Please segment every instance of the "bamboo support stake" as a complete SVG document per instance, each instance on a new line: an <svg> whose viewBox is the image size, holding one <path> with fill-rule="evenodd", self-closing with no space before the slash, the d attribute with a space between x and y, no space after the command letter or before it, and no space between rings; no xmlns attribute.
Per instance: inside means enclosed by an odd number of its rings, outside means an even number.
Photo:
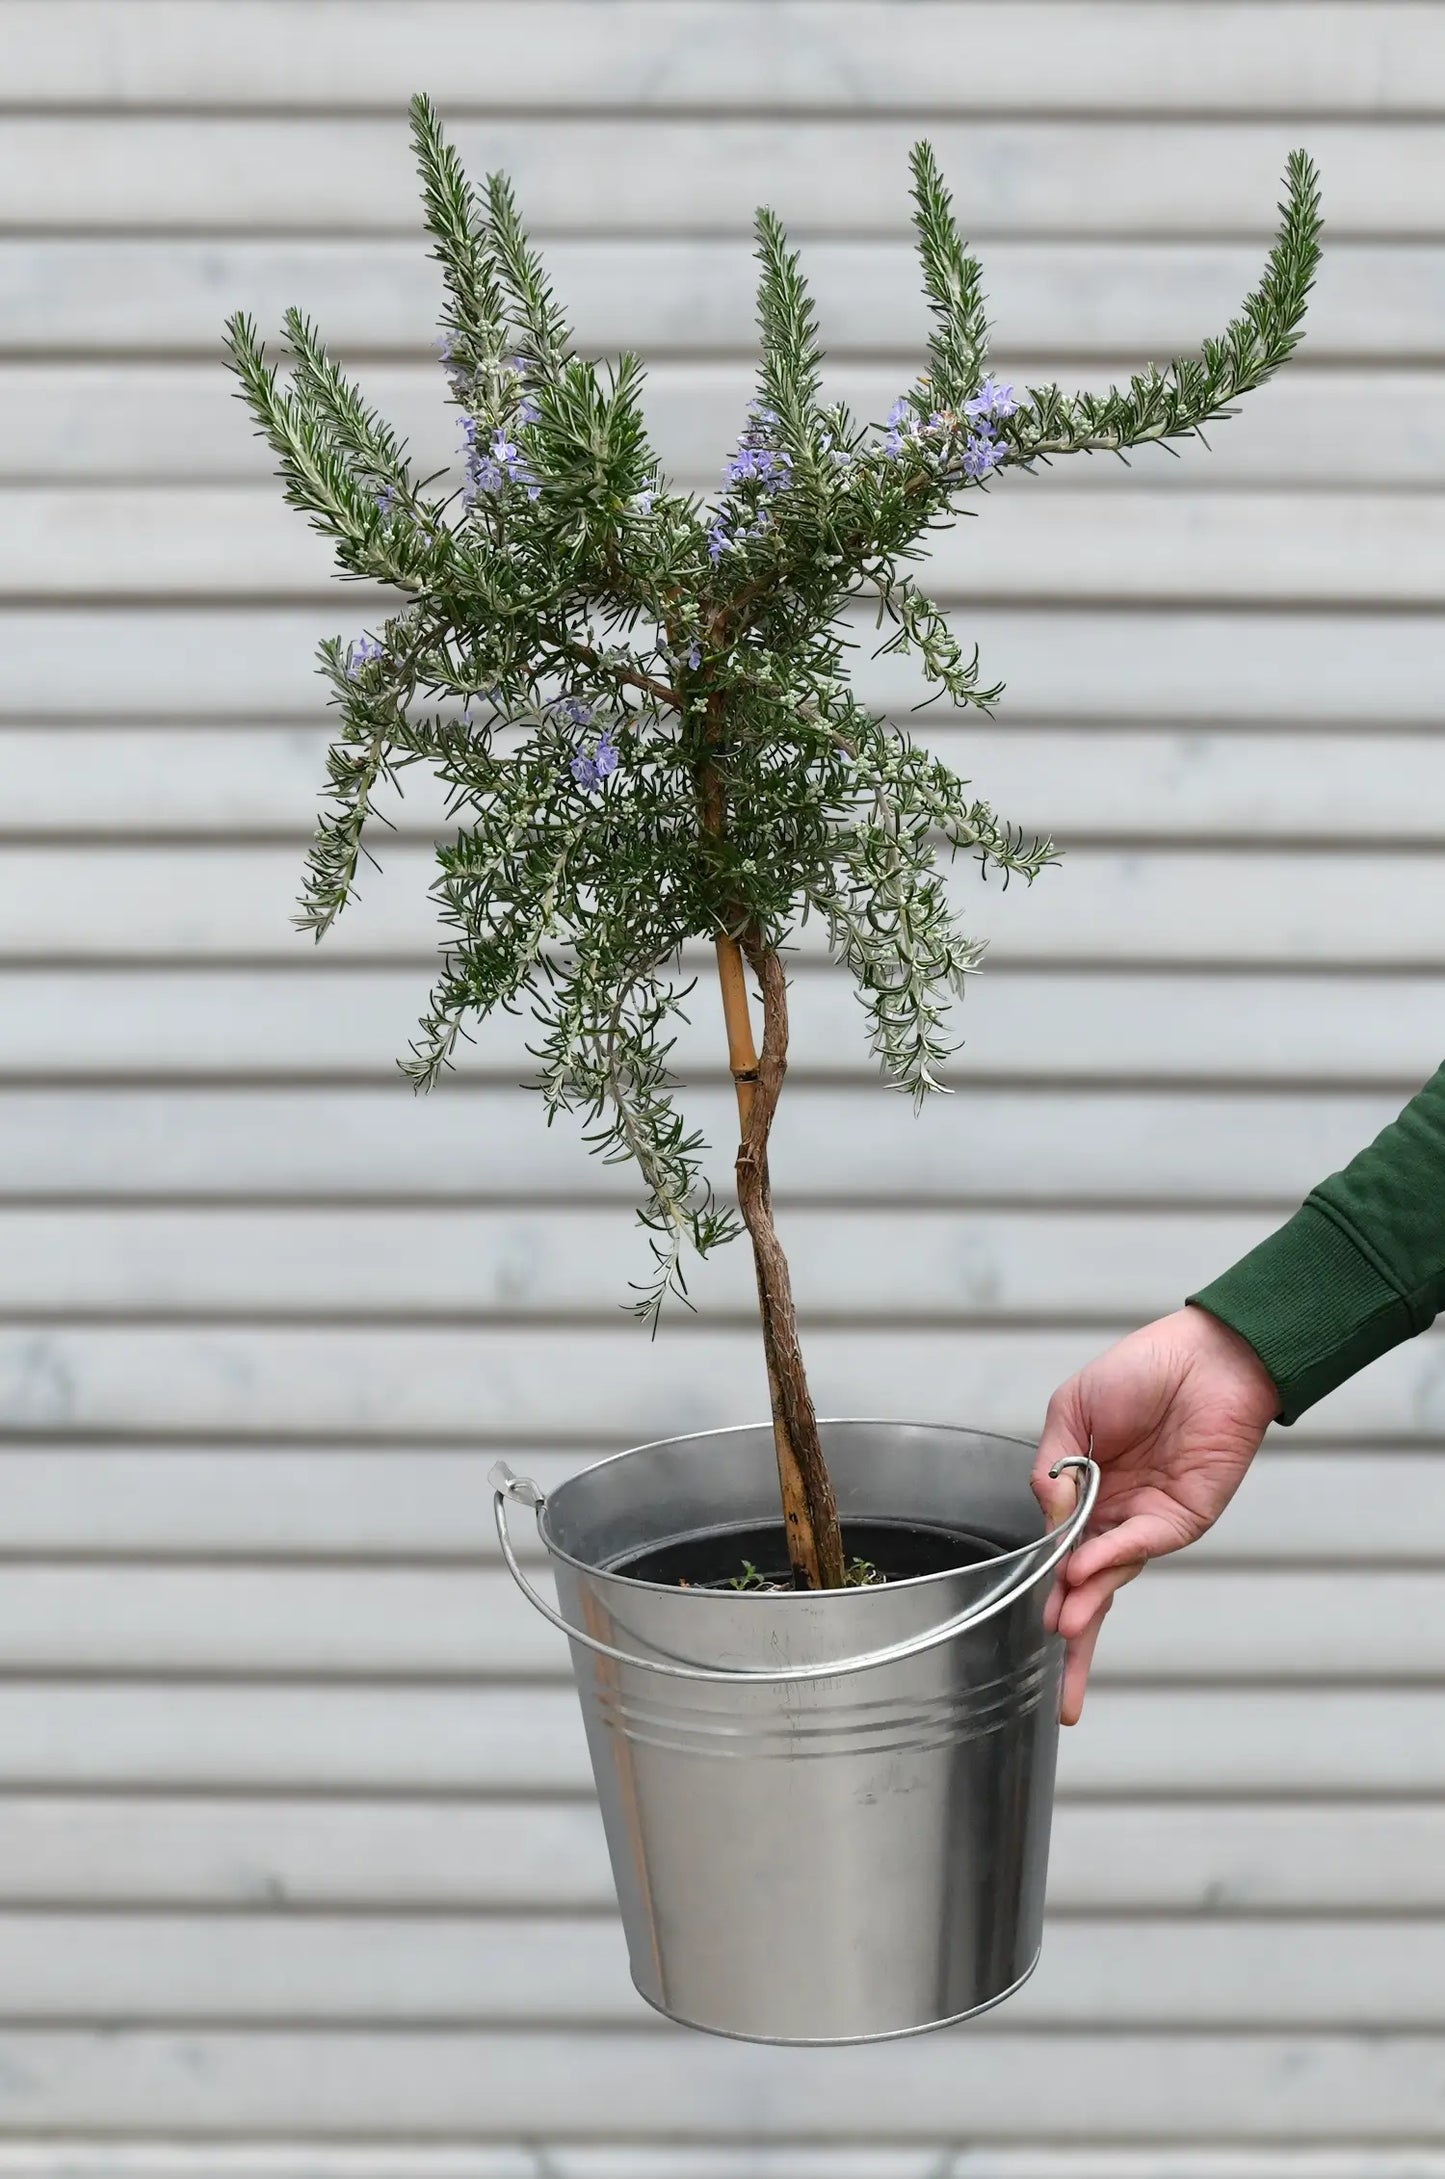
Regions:
<svg viewBox="0 0 1445 2179"><path fill-rule="evenodd" d="M729 1066L736 1092L741 1139L747 1139L758 1080L758 1058L753 1031L743 955L737 941L720 931L714 939L729 1053Z"/></svg>

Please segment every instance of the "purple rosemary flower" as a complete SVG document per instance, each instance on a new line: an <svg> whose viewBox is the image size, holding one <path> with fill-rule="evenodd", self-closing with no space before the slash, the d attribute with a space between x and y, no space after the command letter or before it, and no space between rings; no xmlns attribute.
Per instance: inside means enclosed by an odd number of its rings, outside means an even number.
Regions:
<svg viewBox="0 0 1445 2179"><path fill-rule="evenodd" d="M747 420L736 451L726 464L726 481L732 486L760 483L768 494L779 492L791 482L793 463L789 452L769 443L769 435L778 429L779 420L775 411L757 399L749 405Z"/></svg>
<svg viewBox="0 0 1445 2179"><path fill-rule="evenodd" d="M991 434L976 433L967 439L962 464L965 476L974 479L984 478L1002 461L1004 451Z"/></svg>
<svg viewBox="0 0 1445 2179"><path fill-rule="evenodd" d="M474 455L468 466L467 482L464 491L464 501L469 505L474 503L482 494L493 495L500 491L505 480L504 471L487 456Z"/></svg>
<svg viewBox="0 0 1445 2179"><path fill-rule="evenodd" d="M583 792L594 792L616 769L621 755L608 729L604 729L594 749L590 751L580 748L570 761L569 769L573 780Z"/></svg>
<svg viewBox="0 0 1445 2179"><path fill-rule="evenodd" d="M779 419L774 409L755 398L748 405L747 420L739 443L744 446L755 446L765 444L769 434L776 432L779 426Z"/></svg>
<svg viewBox="0 0 1445 2179"><path fill-rule="evenodd" d="M383 518L389 518L395 511L398 501L397 489L388 482L378 487L375 494L376 505Z"/></svg>
<svg viewBox="0 0 1445 2179"><path fill-rule="evenodd" d="M518 404L515 414L515 421L518 426L525 427L536 423L540 416L540 406L531 395L525 395Z"/></svg>
<svg viewBox="0 0 1445 2179"><path fill-rule="evenodd" d="M731 536L722 517L718 515L708 532L708 553L710 559L715 565L732 544Z"/></svg>
<svg viewBox="0 0 1445 2179"><path fill-rule="evenodd" d="M634 495L633 504L635 512L644 517L649 516L652 512L655 495L653 489L649 488L641 491Z"/></svg>
<svg viewBox="0 0 1445 2179"><path fill-rule="evenodd" d="M583 728L591 724L595 715L594 708L577 698L570 696L562 700L559 708L571 724L579 728Z"/></svg>
<svg viewBox="0 0 1445 2179"><path fill-rule="evenodd" d="M1019 406L1012 385L1001 385L990 373L984 380L977 393L964 403L964 414L972 420L988 417L1006 417L1016 413Z"/></svg>
<svg viewBox="0 0 1445 2179"><path fill-rule="evenodd" d="M701 664L701 651L699 645L695 640L691 645L687 654L687 665L690 670L697 671Z"/></svg>
<svg viewBox="0 0 1445 2179"><path fill-rule="evenodd" d="M349 646L346 661L346 673L349 678L356 679L363 668L381 660L385 653L380 642L364 634L360 639Z"/></svg>
<svg viewBox="0 0 1445 2179"><path fill-rule="evenodd" d="M888 413L887 424L888 428L882 443L882 450L888 460L898 460L909 446L917 442L920 427L917 411L908 396L899 396Z"/></svg>
<svg viewBox="0 0 1445 2179"><path fill-rule="evenodd" d="M791 480L792 458L783 450L756 445L744 440L727 464L726 473L728 482L734 485L756 481L761 483L770 491L779 491Z"/></svg>
<svg viewBox="0 0 1445 2179"><path fill-rule="evenodd" d="M495 428L486 453L481 452L477 445L478 426L474 417L463 418L463 436L468 448L466 502L471 505L480 494L494 495L500 493L508 481L525 486L527 498L534 501L540 496L540 485L521 452L502 425Z"/></svg>

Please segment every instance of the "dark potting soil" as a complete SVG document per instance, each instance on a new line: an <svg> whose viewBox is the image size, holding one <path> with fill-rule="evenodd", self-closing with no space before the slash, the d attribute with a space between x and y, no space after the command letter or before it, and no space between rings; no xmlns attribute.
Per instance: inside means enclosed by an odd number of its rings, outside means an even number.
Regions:
<svg viewBox="0 0 1445 2179"><path fill-rule="evenodd" d="M647 1549L613 1564L608 1571L660 1585L775 1590L793 1588L783 1527L779 1521L707 1531ZM939 1526L880 1519L846 1522L843 1528L844 1555L851 1568L868 1568L867 1580L896 1581L975 1565L998 1555L1006 1547L969 1532Z"/></svg>

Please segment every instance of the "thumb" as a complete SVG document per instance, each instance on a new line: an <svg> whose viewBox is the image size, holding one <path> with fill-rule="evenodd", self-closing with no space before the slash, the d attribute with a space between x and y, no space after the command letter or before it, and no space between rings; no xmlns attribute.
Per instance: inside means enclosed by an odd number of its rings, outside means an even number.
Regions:
<svg viewBox="0 0 1445 2179"><path fill-rule="evenodd" d="M1088 1456L1090 1449L1090 1433L1083 1417L1078 1378L1059 1389L1050 1402L1032 1474L1032 1488L1051 1529L1056 1527L1072 1513L1078 1501L1077 1475L1067 1472L1056 1477L1051 1471L1064 1460Z"/></svg>
<svg viewBox="0 0 1445 2179"><path fill-rule="evenodd" d="M1046 1469L1034 1478L1034 1490L1045 1515L1048 1529L1052 1531L1061 1526L1077 1508L1079 1493L1079 1480L1076 1473L1068 1470L1055 1477Z"/></svg>

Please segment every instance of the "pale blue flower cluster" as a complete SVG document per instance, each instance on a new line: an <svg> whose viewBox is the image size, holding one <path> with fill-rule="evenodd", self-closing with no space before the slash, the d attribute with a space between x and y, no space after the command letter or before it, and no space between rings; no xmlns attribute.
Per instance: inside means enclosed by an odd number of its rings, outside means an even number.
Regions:
<svg viewBox="0 0 1445 2179"><path fill-rule="evenodd" d="M971 427L965 439L962 461L964 475L973 480L984 478L1000 465L1006 451L997 439L996 420L1016 413L1019 403L1011 386L1001 385L991 374L985 378L977 393L963 404L963 415ZM911 444L927 447L930 441L937 443L956 429L956 419L950 412L936 411L923 419L914 401L904 395L897 400L889 414L883 449L886 458L897 460Z"/></svg>
<svg viewBox="0 0 1445 2179"><path fill-rule="evenodd" d="M467 449L467 482L463 497L470 506L480 495L498 496L510 482L524 487L528 499L534 501L540 497L540 486L523 453L504 426L497 426L484 448L478 444L478 423L469 415L463 419L462 430ZM535 420L535 406L524 401L522 408L533 408L531 417L518 414L518 424Z"/></svg>
<svg viewBox="0 0 1445 2179"><path fill-rule="evenodd" d="M385 649L379 641L364 634L360 639L349 646L346 661L346 672L349 678L356 679L364 667L382 660Z"/></svg>
<svg viewBox="0 0 1445 2179"><path fill-rule="evenodd" d="M591 749L580 743L568 767L573 781L584 792L594 792L617 769L620 753L609 728L606 724ZM582 734L594 724L595 709L579 698L570 696L560 700L551 708Z"/></svg>
<svg viewBox="0 0 1445 2179"><path fill-rule="evenodd" d="M762 486L762 500L755 505L751 521L744 520L739 528L731 526L737 517L719 509L708 532L708 554L715 565L730 548L764 532L771 518L766 500L790 484L793 466L791 454L769 443L769 434L776 429L779 420L772 409L756 401L749 407L749 419L734 455L729 459L725 474L730 487Z"/></svg>
<svg viewBox="0 0 1445 2179"><path fill-rule="evenodd" d="M1016 413L1020 405L1011 385L1001 385L990 373L983 381L978 392L964 404L964 414L972 421L978 422L982 420L1010 416ZM982 428L992 428L985 421Z"/></svg>
<svg viewBox="0 0 1445 2179"><path fill-rule="evenodd" d="M922 422L914 405L907 396L900 396L890 409L887 420L888 428L883 444L883 450L890 459L898 459L909 443L918 439L922 429Z"/></svg>
<svg viewBox="0 0 1445 2179"><path fill-rule="evenodd" d="M733 485L754 481L762 482L769 490L779 490L791 479L792 457L785 451L744 439L728 462L726 472L728 482Z"/></svg>
<svg viewBox="0 0 1445 2179"><path fill-rule="evenodd" d="M1004 452L997 441L995 420L1016 414L1019 405L1012 386L1002 385L991 375L986 376L978 392L964 403L964 415L974 427L966 442L963 459L964 473L974 479L985 476L999 464Z"/></svg>
<svg viewBox="0 0 1445 2179"><path fill-rule="evenodd" d="M571 760L570 769L573 780L583 792L594 792L617 767L619 760L619 751L608 729L604 729L591 752L580 748Z"/></svg>
<svg viewBox="0 0 1445 2179"><path fill-rule="evenodd" d="M486 447L478 444L480 426L472 415L463 417L462 430L466 448L465 504L472 505L482 494L496 496L511 482L523 486L529 499L537 500L541 489L533 470L509 433L538 423L540 410L531 394L523 394L510 409L508 424L496 426ZM444 332L436 342L455 400L472 404L478 400L480 391L477 376L456 359L452 335ZM508 357L501 368L521 379L526 367L517 357ZM391 505L382 505L382 513L391 513Z"/></svg>

